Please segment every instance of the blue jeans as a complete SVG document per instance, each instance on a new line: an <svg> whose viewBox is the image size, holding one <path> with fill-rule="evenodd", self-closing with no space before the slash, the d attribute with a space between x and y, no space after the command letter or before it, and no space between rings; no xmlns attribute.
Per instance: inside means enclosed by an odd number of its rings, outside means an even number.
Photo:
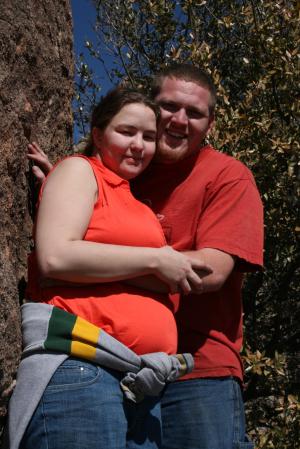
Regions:
<svg viewBox="0 0 300 449"><path fill-rule="evenodd" d="M161 406L163 427L163 449L254 449L253 445L245 434L245 425L244 408L239 383L231 377L224 378L211 378L180 381L168 385L162 398Z"/></svg>
<svg viewBox="0 0 300 449"><path fill-rule="evenodd" d="M122 375L115 371L106 369L85 361L69 358L58 368L47 387L27 429L19 449L133 449L137 448L150 449L156 449L161 447L161 419L160 398L145 398L141 403L137 404L125 400L119 384Z"/></svg>

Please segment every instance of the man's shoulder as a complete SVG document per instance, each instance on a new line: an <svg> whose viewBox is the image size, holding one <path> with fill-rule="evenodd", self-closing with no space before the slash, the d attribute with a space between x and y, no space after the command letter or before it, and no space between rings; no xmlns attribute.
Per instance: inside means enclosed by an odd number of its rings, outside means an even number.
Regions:
<svg viewBox="0 0 300 449"><path fill-rule="evenodd" d="M240 179L252 179L253 177L251 172L247 166L242 162L234 157L226 153L220 151L216 149L210 145L208 145L201 150L198 158L197 165L201 171L204 165L210 166L214 172L217 176L221 174L229 176Z"/></svg>
<svg viewBox="0 0 300 449"><path fill-rule="evenodd" d="M217 149L210 145L207 145L200 150L199 157L200 155L199 159L201 162L201 153L203 153L203 160L208 159L212 160L215 163L217 163L221 165L228 166L246 167L243 163L231 155L227 153L221 151Z"/></svg>

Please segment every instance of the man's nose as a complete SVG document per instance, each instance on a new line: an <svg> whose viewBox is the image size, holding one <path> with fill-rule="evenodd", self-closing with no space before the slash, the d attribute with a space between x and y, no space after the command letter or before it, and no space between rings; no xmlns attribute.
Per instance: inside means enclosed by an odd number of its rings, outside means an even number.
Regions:
<svg viewBox="0 0 300 449"><path fill-rule="evenodd" d="M188 118L186 112L184 108L181 108L172 114L172 121L177 124L180 125L187 125L188 121Z"/></svg>

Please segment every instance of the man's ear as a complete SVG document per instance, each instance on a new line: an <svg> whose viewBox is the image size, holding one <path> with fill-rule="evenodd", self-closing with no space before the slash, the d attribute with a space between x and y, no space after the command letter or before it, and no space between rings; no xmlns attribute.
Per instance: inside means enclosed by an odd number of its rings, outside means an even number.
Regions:
<svg viewBox="0 0 300 449"><path fill-rule="evenodd" d="M93 127L92 132L92 139L94 144L96 148L100 148L101 147L102 139L102 133L100 129L96 127Z"/></svg>

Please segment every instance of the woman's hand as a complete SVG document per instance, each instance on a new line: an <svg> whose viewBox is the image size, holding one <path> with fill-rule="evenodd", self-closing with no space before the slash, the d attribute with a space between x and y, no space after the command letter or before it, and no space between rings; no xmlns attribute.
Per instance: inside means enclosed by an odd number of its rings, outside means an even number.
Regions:
<svg viewBox="0 0 300 449"><path fill-rule="evenodd" d="M32 171L38 183L41 184L45 178L52 168L52 165L47 156L42 150L36 142L32 142L32 143L28 145L28 150L27 157L34 162L32 169Z"/></svg>
<svg viewBox="0 0 300 449"><path fill-rule="evenodd" d="M202 273L212 273L210 266L197 259L174 250L168 246L160 248L124 246L92 242L83 240L98 196L97 184L90 164L82 158L68 158L59 164L51 173L46 182L37 217L35 238L37 261L41 277L79 283L93 283L110 282L131 279L139 276L152 275L165 283L171 292L181 291L186 294L193 291L201 293L202 287ZM32 150L39 160L48 161L36 145L32 145ZM197 274L195 270L202 270L201 275Z"/></svg>
<svg viewBox="0 0 300 449"><path fill-rule="evenodd" d="M158 258L155 265L153 268L153 274L166 283L169 287L171 293L181 292L188 295L192 290L200 293L203 287L202 282L202 277L206 276L212 273L212 270L210 266L202 261L194 259L179 252L168 246L157 249Z"/></svg>

